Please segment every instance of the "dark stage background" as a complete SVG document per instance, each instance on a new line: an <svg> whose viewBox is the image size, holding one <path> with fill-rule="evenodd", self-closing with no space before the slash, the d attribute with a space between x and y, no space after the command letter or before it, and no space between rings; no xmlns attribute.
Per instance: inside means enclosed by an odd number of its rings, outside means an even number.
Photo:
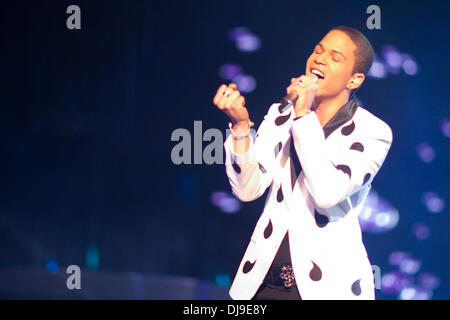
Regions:
<svg viewBox="0 0 450 320"><path fill-rule="evenodd" d="M388 123L393 131L394 141L386 161L371 185L400 219L385 227L365 229L363 236L372 263L380 266L385 288L376 291L377 299L450 299L449 225L450 97L448 88L449 2L424 1L228 1L3 1L1 11L1 109L0 126L2 141L0 165L0 298L201 298L228 298L227 292L264 204L264 197L250 203L240 203L232 197L223 164L173 164L170 151L178 143L170 140L172 132L179 127L194 133L194 120L202 121L203 130L216 127L225 133L227 118L211 103L219 84L231 82L222 78L227 62L239 65L246 76L241 84L252 119L259 125L269 106L282 97L291 78L303 74L306 59L316 43L334 26L347 25L361 30L373 44L379 64L357 95L364 107ZM71 290L65 288L66 267L78 264L82 270L82 290ZM366 7L375 3L381 8L381 30L368 30ZM81 30L68 30L66 8L73 3L81 8ZM250 40L238 48L232 36L246 31ZM396 67L395 52L411 62ZM229 202L218 205L216 200L221 197ZM189 289L181 295L178 285Z"/></svg>

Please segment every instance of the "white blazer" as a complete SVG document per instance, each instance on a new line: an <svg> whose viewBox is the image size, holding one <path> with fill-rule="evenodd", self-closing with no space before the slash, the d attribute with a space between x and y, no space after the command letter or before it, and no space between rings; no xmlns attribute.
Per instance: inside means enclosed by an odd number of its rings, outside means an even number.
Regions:
<svg viewBox="0 0 450 320"><path fill-rule="evenodd" d="M322 128L315 111L295 120L295 113L292 107L281 113L279 109L280 103L273 103L250 143L250 150L241 156L233 152L231 134L224 143L226 154L225 168L233 194L243 201L252 201L263 195L266 189L270 186L264 209L258 221L229 292L232 299L246 300L253 297L266 275L285 234L289 230L290 255L297 286L302 299L375 299L374 280L370 261L363 243L358 217L371 186L371 182L383 163L392 142L392 131L386 123L358 105L356 100L352 99L342 107L330 121ZM300 160L301 170L298 178L292 162ZM295 153L291 158L292 138L295 146Z"/></svg>

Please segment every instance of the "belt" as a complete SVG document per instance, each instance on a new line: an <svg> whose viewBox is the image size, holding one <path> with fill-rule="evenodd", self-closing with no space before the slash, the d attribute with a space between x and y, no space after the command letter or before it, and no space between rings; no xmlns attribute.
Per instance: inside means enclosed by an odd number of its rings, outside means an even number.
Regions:
<svg viewBox="0 0 450 320"><path fill-rule="evenodd" d="M280 267L271 267L268 272L263 282L263 283L267 283L280 286L284 286L286 288L290 288L297 285L296 284L292 266L288 264Z"/></svg>

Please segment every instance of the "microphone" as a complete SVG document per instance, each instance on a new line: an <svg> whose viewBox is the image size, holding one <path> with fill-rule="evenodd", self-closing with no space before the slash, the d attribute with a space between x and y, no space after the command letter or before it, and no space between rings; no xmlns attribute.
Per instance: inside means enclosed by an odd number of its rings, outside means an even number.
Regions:
<svg viewBox="0 0 450 320"><path fill-rule="evenodd" d="M289 108L289 107L294 105L298 98L298 94L294 91L290 92L285 96L285 97L280 100L281 106L280 104L279 109L280 113L282 113ZM316 83L318 80L317 76L313 75L315 74L311 74L306 77L309 77L311 79Z"/></svg>

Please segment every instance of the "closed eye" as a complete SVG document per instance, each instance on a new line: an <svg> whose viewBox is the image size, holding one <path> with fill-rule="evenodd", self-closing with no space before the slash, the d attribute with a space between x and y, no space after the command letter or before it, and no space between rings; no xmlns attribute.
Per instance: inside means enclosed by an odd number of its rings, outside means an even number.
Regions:
<svg viewBox="0 0 450 320"><path fill-rule="evenodd" d="M323 53L323 49L319 46L316 46L315 51L315 53L319 54Z"/></svg>
<svg viewBox="0 0 450 320"><path fill-rule="evenodd" d="M335 62L341 62L342 60L342 58L338 55L334 54L336 55L332 55L334 56L332 57Z"/></svg>

